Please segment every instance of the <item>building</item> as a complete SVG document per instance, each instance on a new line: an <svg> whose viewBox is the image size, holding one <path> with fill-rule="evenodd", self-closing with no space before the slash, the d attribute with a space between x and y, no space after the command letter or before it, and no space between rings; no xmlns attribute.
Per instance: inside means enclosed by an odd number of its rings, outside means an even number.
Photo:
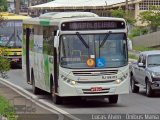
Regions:
<svg viewBox="0 0 160 120"><path fill-rule="evenodd" d="M56 0L52 1L53 4L49 4L51 5L47 7L49 8L38 7L34 9L31 8L32 14L33 12L35 16L45 12L56 11L88 11L93 12L101 16L110 16L110 10L115 9L117 9L121 7L122 9L126 10L127 7L130 14L134 19L138 20L140 12L142 12L146 10L148 10L151 8L148 6L155 5L160 6L160 0L128 0L128 5L126 8L126 0L105 0L105 4L103 6L99 6L95 7L96 6L90 7L78 6L66 6L72 3L70 2L74 2L74 0ZM59 1L66 3L61 6L56 7L56 4L54 5L55 2L59 3ZM137 26L142 25L140 21L136 23ZM86 0L81 0L82 2L84 1L84 5ZM36 0L33 2L38 3L38 1ZM45 1L46 3L46 0ZM33 4L32 5L33 7Z"/></svg>
<svg viewBox="0 0 160 120"><path fill-rule="evenodd" d="M160 0L128 0L128 10L134 19L139 20L139 18L140 13L150 9L150 6L160 6ZM122 9L126 9L125 8L126 5L125 0L124 1L124 2L119 3L110 5L108 6L107 7L108 10L113 9L118 9L120 6ZM135 24L138 26L140 26L143 24L139 21Z"/></svg>
<svg viewBox="0 0 160 120"><path fill-rule="evenodd" d="M14 0L7 0L8 12L10 12L14 13L15 9Z"/></svg>
<svg viewBox="0 0 160 120"><path fill-rule="evenodd" d="M32 6L41 4L46 3L51 1L53 0L28 0L29 2L29 6Z"/></svg>
<svg viewBox="0 0 160 120"><path fill-rule="evenodd" d="M8 10L8 12L20 14L27 15L28 13L28 8L29 6L33 6L36 5L41 4L52 1L53 0L7 0Z"/></svg>

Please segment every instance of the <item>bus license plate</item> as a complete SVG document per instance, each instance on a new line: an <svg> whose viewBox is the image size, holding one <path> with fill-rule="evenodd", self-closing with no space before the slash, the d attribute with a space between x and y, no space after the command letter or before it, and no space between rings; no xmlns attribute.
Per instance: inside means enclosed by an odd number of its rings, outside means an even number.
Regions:
<svg viewBox="0 0 160 120"><path fill-rule="evenodd" d="M92 87L91 90L91 92L95 92L102 91L102 87Z"/></svg>

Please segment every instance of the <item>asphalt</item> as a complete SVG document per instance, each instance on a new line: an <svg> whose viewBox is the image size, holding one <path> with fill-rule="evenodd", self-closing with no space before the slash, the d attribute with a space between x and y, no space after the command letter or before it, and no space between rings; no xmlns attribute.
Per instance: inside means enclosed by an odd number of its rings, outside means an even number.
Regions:
<svg viewBox="0 0 160 120"><path fill-rule="evenodd" d="M150 98L146 97L145 93L145 89L141 88L139 93L132 93L125 95L120 95L119 98L118 103L114 105L115 104L110 104L108 103L108 99L100 100L102 99L88 99L86 100L72 99L68 101L66 101L61 105L55 105L50 97L51 96L45 95L37 96L39 99L39 101L42 101L48 104L48 106L52 107L56 108L55 107L62 111L62 110L73 116L74 116L82 120L93 120L92 117L93 114L138 114L159 114L160 108L160 101L159 103L160 98L160 94L158 93L154 95L154 96ZM9 72L7 81L17 85L17 86L21 87L27 91L32 94L32 88L30 88L31 86L26 87L24 83L26 83L25 77L21 77L23 76L23 73L21 69L15 69L10 71ZM25 86L24 88L22 87Z"/></svg>
<svg viewBox="0 0 160 120"><path fill-rule="evenodd" d="M17 93L10 88L1 83L0 84L0 96L2 96L6 98L11 105L15 108L16 112L15 118L16 116L17 118L17 120L58 120L58 114L51 112L41 107L36 104L30 99L28 99ZM7 111L11 111L14 109L10 108L5 108L6 113ZM14 116L9 116L12 117Z"/></svg>

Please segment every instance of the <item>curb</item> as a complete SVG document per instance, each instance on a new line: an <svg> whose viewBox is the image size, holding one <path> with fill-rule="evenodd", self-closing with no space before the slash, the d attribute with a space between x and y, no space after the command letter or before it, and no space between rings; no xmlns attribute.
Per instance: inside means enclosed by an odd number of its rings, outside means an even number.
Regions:
<svg viewBox="0 0 160 120"><path fill-rule="evenodd" d="M57 107L52 104L47 102L44 100L37 99L39 98L37 96L32 94L26 90L21 87L14 84L2 78L0 78L0 83L10 88L19 94L26 98L30 100L37 105L43 108L44 109L45 109L53 113L56 113L57 114L59 118L58 120L64 120L64 116L70 119L76 120L80 120L80 119L76 117L61 109Z"/></svg>

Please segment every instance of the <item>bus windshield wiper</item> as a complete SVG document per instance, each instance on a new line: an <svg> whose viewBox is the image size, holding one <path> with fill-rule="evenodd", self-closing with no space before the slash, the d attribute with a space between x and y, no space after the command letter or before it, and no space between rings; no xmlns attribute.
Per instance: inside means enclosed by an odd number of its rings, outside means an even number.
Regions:
<svg viewBox="0 0 160 120"><path fill-rule="evenodd" d="M110 30L105 36L99 47L99 48L103 47L103 46L107 40L111 32Z"/></svg>
<svg viewBox="0 0 160 120"><path fill-rule="evenodd" d="M79 33L80 32L76 32L76 34L81 41L87 49L88 48L90 47L88 45Z"/></svg>

